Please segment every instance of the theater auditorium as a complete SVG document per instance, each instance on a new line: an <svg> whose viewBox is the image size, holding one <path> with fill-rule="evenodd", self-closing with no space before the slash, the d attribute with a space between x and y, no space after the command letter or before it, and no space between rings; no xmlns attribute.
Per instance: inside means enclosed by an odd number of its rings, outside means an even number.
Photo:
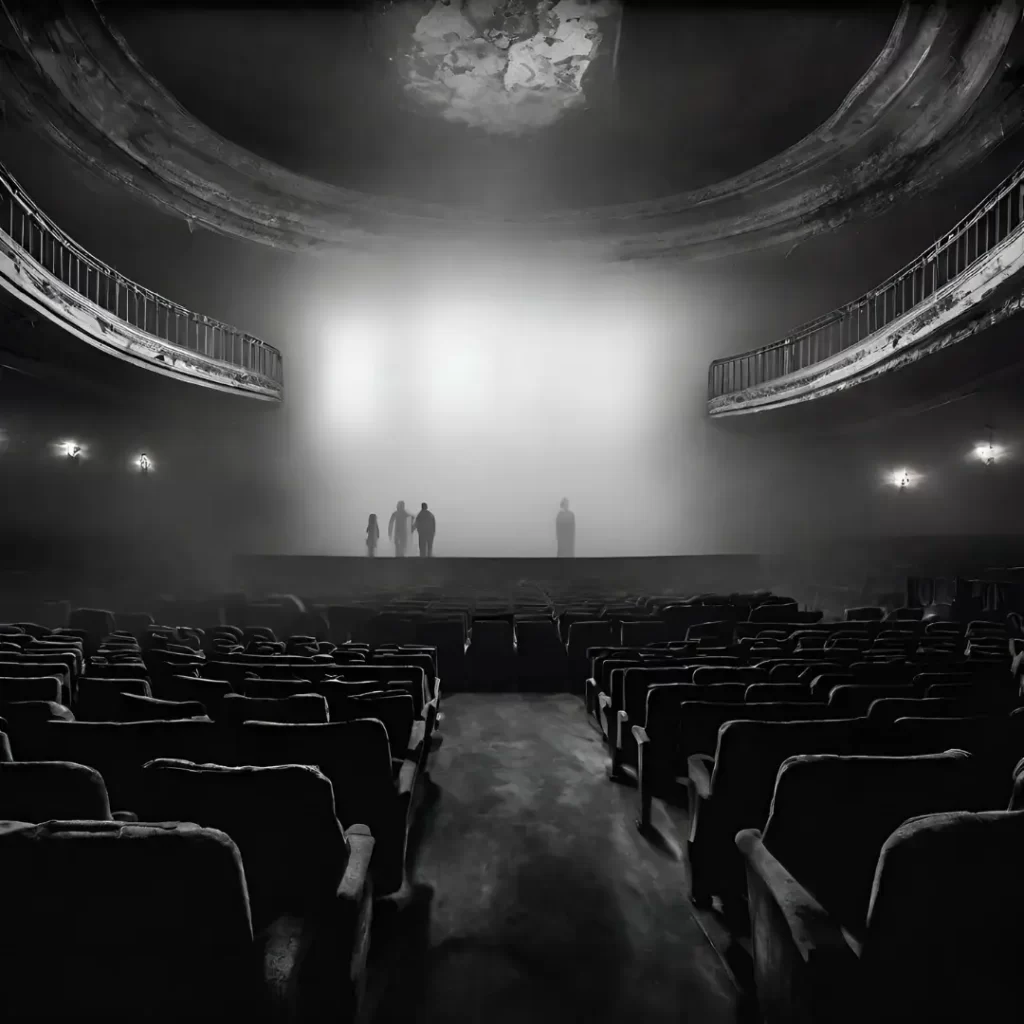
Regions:
<svg viewBox="0 0 1024 1024"><path fill-rule="evenodd" d="M1024 536L1024 356L1024 0L767 7L590 0L400 0L282 5L9 0L0 5L0 1021L241 1022L287 1024L555 1024L894 1024L1024 1020Z"/></svg>

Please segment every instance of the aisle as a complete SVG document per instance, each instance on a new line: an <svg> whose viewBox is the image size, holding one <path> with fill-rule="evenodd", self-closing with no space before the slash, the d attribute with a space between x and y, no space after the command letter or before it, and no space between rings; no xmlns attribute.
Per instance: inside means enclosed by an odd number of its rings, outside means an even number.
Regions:
<svg viewBox="0 0 1024 1024"><path fill-rule="evenodd" d="M585 720L580 699L568 697L461 694L445 700L444 743L431 765L437 798L428 812L412 877L424 887L420 908L410 908L407 932L414 934L419 917L419 950L405 957L402 991L393 990L377 1021L403 1020L408 1024L463 1024L470 1021L583 1022L624 1021L717 1024L736 1020L736 995L732 982L692 915L683 887L684 867L643 842L634 827L636 791L608 782L601 742Z"/></svg>

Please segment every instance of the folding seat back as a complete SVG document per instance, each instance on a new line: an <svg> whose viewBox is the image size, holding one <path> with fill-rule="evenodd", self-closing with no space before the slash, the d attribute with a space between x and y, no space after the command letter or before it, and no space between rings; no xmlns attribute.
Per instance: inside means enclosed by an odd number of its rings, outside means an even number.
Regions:
<svg viewBox="0 0 1024 1024"><path fill-rule="evenodd" d="M395 841L397 827L394 817L395 792L389 742L385 726L377 720L362 719L354 721L312 724L245 723L240 730L239 759L247 765L305 764L315 766L332 781L337 817L344 828L358 823L367 825L375 838L384 846Z"/></svg>
<svg viewBox="0 0 1024 1024"><path fill-rule="evenodd" d="M24 730L30 730L44 722L54 720L75 721L74 713L66 706L50 701L18 701L0 705L0 711L9 725L10 731L17 734Z"/></svg>
<svg viewBox="0 0 1024 1024"><path fill-rule="evenodd" d="M512 623L505 619L474 619L471 636L471 649L502 654L511 653L514 641Z"/></svg>
<svg viewBox="0 0 1024 1024"><path fill-rule="evenodd" d="M852 663L847 671L854 676L856 682L872 685L903 685L910 684L915 673L913 669L902 657L896 660L874 661L860 661Z"/></svg>
<svg viewBox="0 0 1024 1024"><path fill-rule="evenodd" d="M757 683L745 687L744 702L750 704L772 702L807 702L811 700L811 695L809 686L798 683Z"/></svg>
<svg viewBox="0 0 1024 1024"><path fill-rule="evenodd" d="M204 704L193 701L166 701L132 693L121 693L112 721L129 722L203 719L210 721Z"/></svg>
<svg viewBox="0 0 1024 1024"><path fill-rule="evenodd" d="M746 688L743 683L713 683L709 685L702 685L694 683L696 697L694 699L711 702L740 704L744 702Z"/></svg>
<svg viewBox="0 0 1024 1024"><path fill-rule="evenodd" d="M416 716L422 715L425 704L431 700L432 696L427 689L426 675L421 667L415 665L397 664L342 666L332 669L325 682L339 680L347 684L356 683L362 684L373 683L379 689L407 691L413 696ZM330 698L328 691L317 688L317 692L324 692Z"/></svg>
<svg viewBox="0 0 1024 1024"><path fill-rule="evenodd" d="M140 771L143 764L158 757L174 757L201 762L218 762L225 755L227 742L214 723L200 720L152 721L124 723L97 723L54 721L43 723L19 744L19 760L57 760L83 764L96 769L105 781L113 810L133 811L140 798Z"/></svg>
<svg viewBox="0 0 1024 1024"><path fill-rule="evenodd" d="M924 692L927 697L958 701L964 705L983 709L1013 702L1017 698L1010 687L1000 692L996 687L978 683L957 684L947 683L937 683L929 686Z"/></svg>
<svg viewBox="0 0 1024 1024"><path fill-rule="evenodd" d="M962 714L962 707L957 701L940 699L887 697L874 700L868 708L867 717L873 728L886 729L901 718L952 718Z"/></svg>
<svg viewBox="0 0 1024 1024"><path fill-rule="evenodd" d="M36 823L59 819L70 820L112 820L106 787L103 779L95 769L76 763L44 761L17 761L0 764L0 820L31 822Z"/></svg>
<svg viewBox="0 0 1024 1024"><path fill-rule="evenodd" d="M154 678L151 682L151 695L157 699L169 701L195 702L200 703L206 708L207 713L216 720L219 716L221 703L232 690L230 684L221 680L178 674L162 678Z"/></svg>
<svg viewBox="0 0 1024 1024"><path fill-rule="evenodd" d="M692 827L690 849L695 888L714 894L734 896L745 891L743 864L734 842L735 834L743 829L764 827L769 815L776 776L783 762L790 756L803 753L856 753L860 734L857 720L792 720L731 720L724 723L719 730L712 774L710 800L701 802Z"/></svg>
<svg viewBox="0 0 1024 1024"><path fill-rule="evenodd" d="M613 623L603 620L574 621L570 626L568 632L567 650L570 661L570 670L573 674L574 681L581 683L587 667L586 662L588 648L594 647L614 647Z"/></svg>
<svg viewBox="0 0 1024 1024"><path fill-rule="evenodd" d="M376 664L387 667L396 666L414 666L423 670L427 688L432 696L437 675L436 664L433 652L427 649L419 649L401 649L381 651L376 651L369 660L369 664Z"/></svg>
<svg viewBox="0 0 1024 1024"><path fill-rule="evenodd" d="M24 678L38 678L55 675L61 682L63 692L69 703L72 692L72 682L77 675L75 655L58 653L45 655L24 654L8 656L0 653L0 680Z"/></svg>
<svg viewBox="0 0 1024 1024"><path fill-rule="evenodd" d="M975 809L978 798L975 773L969 753L954 750L936 754L901 757L841 756L830 754L800 755L787 759L779 769L769 816L763 835L764 845L841 926L862 938L877 861L888 836L910 817L942 811Z"/></svg>
<svg viewBox="0 0 1024 1024"><path fill-rule="evenodd" d="M849 673L827 672L815 676L810 682L811 699L827 701L832 690L840 685L856 684L856 677Z"/></svg>
<svg viewBox="0 0 1024 1024"><path fill-rule="evenodd" d="M88 638L89 645L93 648L99 645L101 639L114 631L115 627L115 621L114 614L108 610L85 608L80 608L72 611L68 620L68 629L79 631Z"/></svg>
<svg viewBox="0 0 1024 1024"><path fill-rule="evenodd" d="M648 644L671 639L667 624L660 620L635 620L633 621L622 621L620 629L620 638L623 646L638 646L642 647ZM677 636L676 639L684 639L684 636Z"/></svg>
<svg viewBox="0 0 1024 1024"><path fill-rule="evenodd" d="M686 759L695 754L714 754L718 743L719 733L724 723L738 720L766 722L821 720L828 717L826 706L818 703L784 702L743 705L688 701L680 706L680 714L676 762L680 770L685 770Z"/></svg>
<svg viewBox="0 0 1024 1024"><path fill-rule="evenodd" d="M242 854L255 929L260 930L282 914L302 915L329 908L348 860L348 847L335 813L333 789L329 779L314 767L302 765L251 767L204 765L173 759L158 759L145 764L146 816L153 821L189 821L208 828L216 828L232 837Z"/></svg>
<svg viewBox="0 0 1024 1024"><path fill-rule="evenodd" d="M550 619L529 621L517 621L515 630L518 649L520 654L532 656L534 655L549 656L556 651L565 656L565 649L559 637L555 622Z"/></svg>
<svg viewBox="0 0 1024 1024"><path fill-rule="evenodd" d="M775 602L767 602L751 609L749 616L749 622L778 622L785 623L794 621L799 611L799 607L796 601L781 601Z"/></svg>
<svg viewBox="0 0 1024 1024"><path fill-rule="evenodd" d="M862 606L845 609L844 619L849 622L880 622L885 618L885 613L883 609L879 607L869 606Z"/></svg>
<svg viewBox="0 0 1024 1024"><path fill-rule="evenodd" d="M122 694L131 694L151 699L152 695L149 682L144 679L107 679L88 676L78 681L74 707L76 718L80 721L119 721L122 704L120 699Z"/></svg>
<svg viewBox="0 0 1024 1024"><path fill-rule="evenodd" d="M989 811L979 813L953 812L910 819L893 832L882 849L875 877L861 957L861 972L851 1019L892 1021L915 1019L951 1024L968 1019L1008 1021L1024 1019L1024 995L1020 985L1019 931L1024 912L1024 876L1020 869L1020 852L1024 847L1024 812ZM934 898L937 879L949 880L956 890L970 893L945 905Z"/></svg>
<svg viewBox="0 0 1024 1024"><path fill-rule="evenodd" d="M270 722L322 724L330 721L327 700L323 695L314 693L298 694L282 698L266 698L246 696L242 694L230 693L221 701L219 721L229 724L239 725L246 721L266 721Z"/></svg>
<svg viewBox="0 0 1024 1024"><path fill-rule="evenodd" d="M239 851L224 833L188 824L125 825L118 822L53 821L38 825L14 825L0 833L0 876L20 880L4 892L4 927L0 932L0 954L6 967L2 1002L6 1020L103 1020L128 1022L141 1016L161 1023L195 1018L199 1010L204 1019L257 1019L259 975L254 956L247 890ZM60 879L82 880L82 884L53 884ZM41 984L58 977L61 984Z"/></svg>
<svg viewBox="0 0 1024 1024"><path fill-rule="evenodd" d="M745 687L754 684L768 682L768 674L759 668L728 665L704 665L698 664L693 673L692 680L695 684L706 685L725 683L741 684Z"/></svg>
<svg viewBox="0 0 1024 1024"><path fill-rule="evenodd" d="M845 684L832 688L827 703L834 717L855 717L866 716L870 705L876 700L883 698L913 698L916 692L911 685L897 686L885 686Z"/></svg>
<svg viewBox="0 0 1024 1024"><path fill-rule="evenodd" d="M392 759L403 759L409 751L415 716L412 696L406 693L387 693L378 691L357 696L335 705L331 721L352 721L362 719L373 719L381 722L387 731Z"/></svg>
<svg viewBox="0 0 1024 1024"><path fill-rule="evenodd" d="M0 675L0 704L28 701L44 701L61 703L64 695L60 676L46 676L8 677Z"/></svg>

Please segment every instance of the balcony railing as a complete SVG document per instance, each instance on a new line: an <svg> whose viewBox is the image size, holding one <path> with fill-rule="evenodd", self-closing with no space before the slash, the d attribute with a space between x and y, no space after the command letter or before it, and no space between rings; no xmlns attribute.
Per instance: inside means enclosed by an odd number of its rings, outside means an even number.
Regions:
<svg viewBox="0 0 1024 1024"><path fill-rule="evenodd" d="M1024 167L1023 163L964 219L914 261L868 293L850 303L798 328L793 334L761 349L713 361L709 369L708 396L711 400L777 380L824 361L855 346L918 307L923 307L938 291L968 273L986 255L1024 227Z"/></svg>
<svg viewBox="0 0 1024 1024"><path fill-rule="evenodd" d="M278 391L283 382L282 356L278 350L255 337L221 322L193 312L134 282L93 256L71 239L32 202L5 167L0 163L0 229L33 261L80 295L125 323L176 348L264 378Z"/></svg>

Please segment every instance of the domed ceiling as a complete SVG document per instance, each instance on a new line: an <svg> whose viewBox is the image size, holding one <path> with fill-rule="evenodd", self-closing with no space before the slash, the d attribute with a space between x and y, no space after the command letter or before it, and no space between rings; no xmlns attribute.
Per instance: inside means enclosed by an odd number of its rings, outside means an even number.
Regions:
<svg viewBox="0 0 1024 1024"><path fill-rule="evenodd" d="M480 233L580 244L615 258L708 258L802 239L885 207L984 156L1024 121L1021 85L1020 0L988 5L909 4L847 13L782 13L625 4L613 0L396 0L340 10L296 7L246 11L54 0L46 4L7 2L0 23L5 103L89 168L195 225L285 248L363 248L387 241Z"/></svg>

